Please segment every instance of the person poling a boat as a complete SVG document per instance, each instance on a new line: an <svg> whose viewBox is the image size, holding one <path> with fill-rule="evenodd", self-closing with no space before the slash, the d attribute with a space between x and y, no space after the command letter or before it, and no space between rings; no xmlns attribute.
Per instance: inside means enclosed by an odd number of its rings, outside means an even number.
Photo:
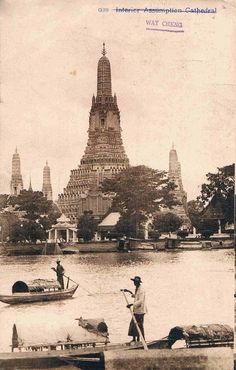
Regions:
<svg viewBox="0 0 236 370"><path fill-rule="evenodd" d="M65 271L63 267L60 263L60 260L57 260L56 263L57 263L57 267L56 268L52 267L52 271L53 270L56 272L57 276L57 281L58 281L60 285L62 290L64 290L64 278L63 280L64 273Z"/></svg>
<svg viewBox="0 0 236 370"><path fill-rule="evenodd" d="M131 295L134 299L134 303L133 304L129 304L128 303L127 308L131 308L133 305L133 313L138 325L144 339L145 339L144 330L144 316L147 311L145 303L145 292L142 286L141 285L142 281L140 277L136 276L130 280L134 281L133 282L135 286L135 293L133 294L130 290L126 289L122 291L127 292L131 294ZM133 318L132 319L129 326L128 335L133 337L131 338L133 338L131 342L131 343L140 340L140 336Z"/></svg>

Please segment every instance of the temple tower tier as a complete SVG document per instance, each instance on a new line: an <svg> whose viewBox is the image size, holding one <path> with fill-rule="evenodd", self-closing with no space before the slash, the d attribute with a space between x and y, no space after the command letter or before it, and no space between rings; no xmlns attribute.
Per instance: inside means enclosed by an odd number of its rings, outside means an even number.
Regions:
<svg viewBox="0 0 236 370"><path fill-rule="evenodd" d="M112 199L101 193L100 189L100 185L105 178L111 178L116 174L129 166L129 161L124 148L121 135L120 116L120 112L117 103L117 99L116 94L112 95L111 72L110 62L106 56L105 44L103 44L102 57L99 59L97 69L97 97L93 96L89 117L88 139L84 154L77 169L71 170L70 179L63 193L59 194L58 205L62 212L73 220L79 217L86 210L92 210L95 216L99 218L106 213L111 204Z"/></svg>
<svg viewBox="0 0 236 370"><path fill-rule="evenodd" d="M49 168L48 163L47 161L45 167L44 165L43 174L43 182L42 191L44 195L47 199L48 200L52 200L52 189L50 173L50 166Z"/></svg>
<svg viewBox="0 0 236 370"><path fill-rule="evenodd" d="M10 191L11 195L19 195L21 191L22 189L23 191L23 182L21 172L21 166L19 152L18 154L17 147L14 154L13 153L12 162L12 173L10 185Z"/></svg>

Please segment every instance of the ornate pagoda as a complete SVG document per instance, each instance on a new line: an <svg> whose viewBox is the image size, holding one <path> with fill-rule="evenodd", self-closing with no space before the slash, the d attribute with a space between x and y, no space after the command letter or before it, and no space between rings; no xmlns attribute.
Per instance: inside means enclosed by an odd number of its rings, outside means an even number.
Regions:
<svg viewBox="0 0 236 370"><path fill-rule="evenodd" d="M97 95L92 97L92 104L89 118L88 141L84 154L77 169L71 170L70 178L68 183L62 194L59 194L58 205L62 213L73 220L82 215L85 210L92 210L95 217L99 218L106 213L111 204L112 199L101 192L100 185L105 178L110 178L130 165L122 143L120 120L120 114L118 106L116 94L112 95L111 70L109 59L106 56L105 44L103 43L102 57L98 60L97 75Z"/></svg>

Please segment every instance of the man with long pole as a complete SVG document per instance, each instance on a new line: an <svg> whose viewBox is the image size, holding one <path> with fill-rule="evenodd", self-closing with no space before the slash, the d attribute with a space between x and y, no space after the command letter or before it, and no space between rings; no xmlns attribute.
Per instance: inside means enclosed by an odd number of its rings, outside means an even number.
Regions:
<svg viewBox="0 0 236 370"><path fill-rule="evenodd" d="M133 294L130 290L126 289L122 290L125 297L127 303L128 303L127 296L126 298L125 292L129 292L134 299L134 303L132 304L127 304L127 309L128 308L129 308L132 315L132 319L130 323L128 334L128 335L133 337L132 342L139 341L141 337L141 341L146 344L145 340L144 329L144 316L146 312L145 297L145 292L141 285L142 281L140 277L139 276L135 276L135 277L131 279L134 283L135 287L135 293ZM131 308L133 305L133 311Z"/></svg>
<svg viewBox="0 0 236 370"><path fill-rule="evenodd" d="M63 267L60 263L60 260L57 260L57 266L56 268L52 267L52 271L53 270L56 272L57 276L57 281L58 281L60 285L62 290L64 290L64 278L63 280L64 271L65 271Z"/></svg>

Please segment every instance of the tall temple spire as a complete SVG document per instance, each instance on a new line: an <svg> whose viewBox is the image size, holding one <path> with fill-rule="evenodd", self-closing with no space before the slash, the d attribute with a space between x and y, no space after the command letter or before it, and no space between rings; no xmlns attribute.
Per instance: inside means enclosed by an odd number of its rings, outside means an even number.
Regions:
<svg viewBox="0 0 236 370"><path fill-rule="evenodd" d="M43 182L42 191L44 195L47 199L48 200L52 200L52 189L50 173L50 167L48 165L48 161L46 161L46 165L44 166L43 173Z"/></svg>
<svg viewBox="0 0 236 370"><path fill-rule="evenodd" d="M102 57L100 58L98 62L97 73L97 97L98 101L100 97L111 97L112 95L111 74L111 69L109 60L106 56L106 54L105 43L103 43Z"/></svg>
<svg viewBox="0 0 236 370"><path fill-rule="evenodd" d="M187 227L189 227L191 223L187 215L187 194L184 190L182 180L181 169L181 165L179 161L178 162L178 157L176 149L175 150L174 145L172 142L172 148L169 153L169 179L173 182L175 183L176 187L174 191L173 192L175 197L179 203L179 204L173 207L173 212L178 216L183 219L184 224L183 225Z"/></svg>
<svg viewBox="0 0 236 370"><path fill-rule="evenodd" d="M23 190L23 182L22 178L21 171L20 157L18 152L17 151L17 146L13 155L12 160L12 174L11 178L10 189L11 195L19 195L21 190Z"/></svg>
<svg viewBox="0 0 236 370"><path fill-rule="evenodd" d="M124 148L121 135L120 115L116 95L112 96L111 71L110 63L106 55L105 43L103 43L102 55L98 61L97 70L97 94L96 99L93 95L89 118L88 141L83 156L77 169L71 170L70 178L68 183L62 194L59 194L59 198L57 203L62 213L74 220L79 216L83 214L84 210L92 210L95 217L98 218L104 215L111 205L112 199L108 195L101 193L101 184L105 178L111 178L129 166L129 161Z"/></svg>

